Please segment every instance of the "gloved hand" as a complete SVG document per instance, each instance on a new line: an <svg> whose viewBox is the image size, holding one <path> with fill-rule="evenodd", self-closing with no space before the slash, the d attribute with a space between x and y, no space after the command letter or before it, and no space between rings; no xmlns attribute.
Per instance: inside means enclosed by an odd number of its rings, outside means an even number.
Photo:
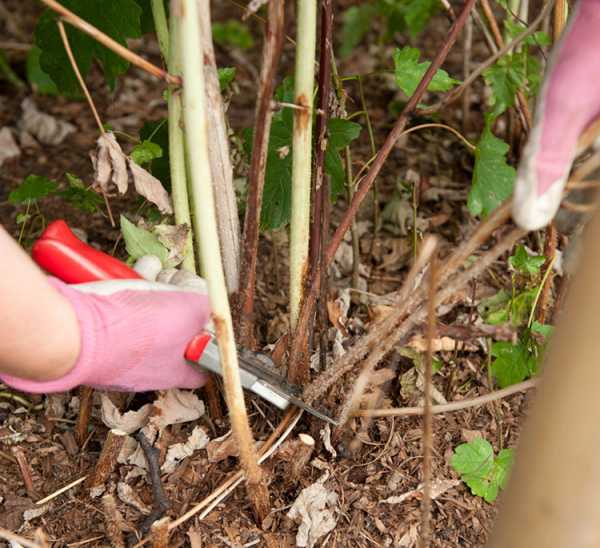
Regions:
<svg viewBox="0 0 600 548"><path fill-rule="evenodd" d="M517 224L528 230L538 229L549 223L559 208L563 192L576 151L578 138L584 129L600 115L600 0L580 0L575 6L568 25L553 54L548 73L540 95L535 122L518 171L513 202L513 217Z"/></svg>
<svg viewBox="0 0 600 548"><path fill-rule="evenodd" d="M156 258L143 257L135 268L147 280L115 280L69 285L54 278L49 279L50 283L68 300L75 311L80 329L80 353L74 366L68 374L57 380L38 382L5 375L0 376L2 381L19 390L34 393L62 392L81 385L110 390L135 392L173 388L197 388L204 384L206 376L192 368L184 359L185 346L209 322L210 308L205 282L193 274L173 269L160 272L160 261Z"/></svg>

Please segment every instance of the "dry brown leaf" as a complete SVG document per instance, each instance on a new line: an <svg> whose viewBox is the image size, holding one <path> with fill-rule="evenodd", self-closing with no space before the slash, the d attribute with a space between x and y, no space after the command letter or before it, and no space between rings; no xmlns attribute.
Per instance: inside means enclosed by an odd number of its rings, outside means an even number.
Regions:
<svg viewBox="0 0 600 548"><path fill-rule="evenodd" d="M296 546L311 548L316 544L318 540L335 528L337 522L338 496L335 492L329 490L319 481L301 491L287 515L291 519L300 523L296 538Z"/></svg>
<svg viewBox="0 0 600 548"><path fill-rule="evenodd" d="M159 180L130 159L128 163L130 169L136 191L142 196L156 205L161 212L165 214L172 214L173 212L170 198L167 192L164 188Z"/></svg>
<svg viewBox="0 0 600 548"><path fill-rule="evenodd" d="M168 260L169 265L175 266L183 260L190 230L188 224L173 225L159 224L154 227L153 232L157 235L158 239L169 251Z"/></svg>
<svg viewBox="0 0 600 548"><path fill-rule="evenodd" d="M226 435L213 439L208 443L207 448L208 459L210 463L217 463L229 457L237 457L239 454L239 447L235 438L229 431Z"/></svg>
<svg viewBox="0 0 600 548"><path fill-rule="evenodd" d="M197 450L203 449L208 444L209 439L204 429L199 426L196 426L186 441L184 442L171 445L168 449L164 464L162 465L161 470L164 473L170 473L174 471L179 462L193 454Z"/></svg>
<svg viewBox="0 0 600 548"><path fill-rule="evenodd" d="M117 483L117 493L120 500L125 503L135 508L143 514L146 515L150 514L152 510L149 506L145 504L130 485L122 481Z"/></svg>
<svg viewBox="0 0 600 548"><path fill-rule="evenodd" d="M431 499L434 500L446 492L460 483L460 480L436 479L431 480ZM379 502L389 504L399 504L409 499L414 497L418 498L422 497L423 489L423 484L419 484L417 488L409 491L401 495L389 497Z"/></svg>
<svg viewBox="0 0 600 548"><path fill-rule="evenodd" d="M136 471L134 475L143 475L145 470L147 469L147 462L142 449L138 442L129 435L125 440L117 459L117 462L121 464L127 464L133 466Z"/></svg>
<svg viewBox="0 0 600 548"><path fill-rule="evenodd" d="M19 129L33 135L41 143L47 145L60 145L68 135L76 131L76 127L69 123L58 119L48 114L39 111L34 101L29 97L24 99L21 105L23 112L22 118L19 122Z"/></svg>
<svg viewBox="0 0 600 548"><path fill-rule="evenodd" d="M97 150L95 154L91 154L92 162L95 170L94 183L95 190L100 190L106 193L111 192L110 183L114 184L121 195L127 191L128 185L127 158L124 154L113 133L111 132L106 132L97 139Z"/></svg>
<svg viewBox="0 0 600 548"><path fill-rule="evenodd" d="M196 420L205 413L204 403L192 391L176 389L172 389L160 393L159 397L154 403L154 411L149 421L160 430L167 426Z"/></svg>
<svg viewBox="0 0 600 548"><path fill-rule="evenodd" d="M169 214L173 213L170 197L162 185L160 181L125 155L112 132L106 132L97 139L97 152L91 154L92 162L95 170L94 187L106 193L111 192L111 184L115 186L120 194L124 194L128 188L130 174L137 192L157 206L162 213Z"/></svg>
<svg viewBox="0 0 600 548"><path fill-rule="evenodd" d="M117 429L129 434L133 433L143 427L147 422L152 410L152 405L146 404L136 411L129 411L125 413L120 412L110 399L106 393L100 393L101 403L101 413L103 422L109 429Z"/></svg>
<svg viewBox="0 0 600 548"><path fill-rule="evenodd" d="M7 127L5 127L0 130L0 168L4 163L6 161L20 156L21 152L15 140L11 130Z"/></svg>
<svg viewBox="0 0 600 548"><path fill-rule="evenodd" d="M331 427L327 422L319 432L325 448L331 455L334 459L337 457L337 453L332 445L331 438Z"/></svg>

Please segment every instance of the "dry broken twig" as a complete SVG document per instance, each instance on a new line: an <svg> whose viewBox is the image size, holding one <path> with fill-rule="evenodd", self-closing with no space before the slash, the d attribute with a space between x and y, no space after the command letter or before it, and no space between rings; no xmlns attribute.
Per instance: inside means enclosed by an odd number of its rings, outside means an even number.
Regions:
<svg viewBox="0 0 600 548"><path fill-rule="evenodd" d="M520 383L512 385L506 388L473 398L452 402L445 404L432 406L431 410L432 414L438 414L456 411L479 406L508 397L517 393L526 391L530 389L535 388L538 384L538 379L530 379ZM405 407L401 408L392 408L361 410L355 412L355 416L383 417L404 416L415 416L424 414L424 407Z"/></svg>
<svg viewBox="0 0 600 548"><path fill-rule="evenodd" d="M167 498L162 484L159 459L160 455L160 451L149 442L142 430L136 434L136 438L140 444L146 458L148 469L148 473L153 495L153 507L152 511L144 520L139 528L140 534L144 535L148 532L155 521L161 518L170 506L169 500Z"/></svg>

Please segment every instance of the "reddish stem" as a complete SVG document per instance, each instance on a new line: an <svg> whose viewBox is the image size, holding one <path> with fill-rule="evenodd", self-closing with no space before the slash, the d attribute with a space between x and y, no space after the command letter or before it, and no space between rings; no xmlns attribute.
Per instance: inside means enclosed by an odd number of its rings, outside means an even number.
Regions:
<svg viewBox="0 0 600 548"><path fill-rule="evenodd" d="M254 303L259 230L269 139L272 117L272 109L271 102L275 85L276 72L283 44L284 30L284 0L270 0L267 26L265 32L266 38L264 47L253 144L253 148L249 176L249 186L244 227L244 243L241 261L241 266L238 319L238 333L240 344L250 348L254 347Z"/></svg>
<svg viewBox="0 0 600 548"><path fill-rule="evenodd" d="M413 112L420 101L433 77L445 60L450 50L466 22L475 0L466 0L460 14L449 31L445 41L423 77L415 91L407 103L378 153L371 167L356 189L354 196L343 218L333 236L327 249L327 266L331 263L338 248L342 241L344 236L364 199L374 182L397 140L405 128L409 115Z"/></svg>

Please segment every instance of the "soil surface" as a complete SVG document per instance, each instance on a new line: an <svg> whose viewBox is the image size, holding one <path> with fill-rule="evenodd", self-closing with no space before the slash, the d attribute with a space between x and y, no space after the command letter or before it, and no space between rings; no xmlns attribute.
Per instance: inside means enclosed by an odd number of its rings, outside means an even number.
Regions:
<svg viewBox="0 0 600 548"><path fill-rule="evenodd" d="M243 486L236 489L203 518L193 517L171 531L168 546L295 546L299 525L287 514L302 490L318 482L335 495L335 527L318 541L317 546L416 546L419 535L422 476L422 418L354 418L330 444L328 428L319 420L305 414L280 450L263 464L271 493L271 514L259 525L254 518ZM3 387L0 393L0 527L31 539L38 528L52 546L107 546L116 543L111 532L117 511L126 544L134 545L153 502L153 485L148 475L132 464L118 464L103 485L104 493L97 497L81 482L42 506L34 503L77 479L91 475L109 433L100 413L99 397L96 393L84 445L77 445L75 430L80 399L80 392L48 396L31 396ZM444 256L477 226L465 206L474 161L468 150L448 132L430 128L399 140L378 180L377 212L385 221L374 230L372 198L361 210L357 229L360 237L360 279L356 291L351 291L351 244L345 242L330 274L328 330L332 360L352 344L387 307L385 296L399 289L412 259L413 217L411 188L418 188L416 215L418 234L436 233ZM20 144L21 156L0 167L0 221L28 250L45 225L59 217L85 232L90 243L123 259L127 257L118 227L111 227L104 205L96 214L83 213L58 198L43 199L36 219L22 233L16 216L24 210L8 202L8 194L30 174L42 175L65 184L66 171L91 184L94 171L89 157L99 133L87 103L40 95L0 82L0 128L10 127L18 138L23 99L32 97L39 110L74 125L77 130L55 147L34 141ZM517 394L501 401L434 417L432 478L445 488L432 502L432 545L443 547L483 547L502 497L492 505L473 495L449 464L454 447L479 435L492 443L496 451L516 445L527 404L527 394ZM435 354L442 367L433 380L440 397L451 402L484 394L495 388L488 374L486 339L468 334L476 328L478 302L500 289L512 287L505 259L494 266L456 298L457 306L438 319L441 325L460 329L465 343ZM136 137L144 123L165 118L164 84L134 68L110 91L96 68L87 80L102 122L124 134ZM203 500L239 468L232 444L225 441L213 444L223 454L215 456L200 448L160 477L169 505L165 515L175 520ZM261 236L257 293L257 335L261 348L276 343L287 330L287 236L284 230ZM379 147L395 119L392 102L401 99L390 75L378 73L379 57L391 64L391 49L375 49L374 35L338 68L341 74L365 73L365 99L374 129L375 146ZM235 90L229 99L228 117L234 137L253 123L262 22L252 19L248 22L258 42L248 53L217 47L218 65L237 67ZM400 351L389 354L376 370L381 378L377 407L421 405L423 392L407 372L415 372L413 361ZM228 421L204 415L198 420L165 428L157 444L162 462L169 447L186 440L198 424L213 441L229 431ZM1 30L7 40L30 45L39 8L35 3L7 0L5 4L15 22ZM475 141L482 125L483 91L478 83L468 96L469 127L463 128L461 102L448 107L437 120L459 128ZM282 415L254 396L248 396L248 408L256 439L265 440L280 421ZM316 405L333 416L351 392L361 366L357 363L356 372L345 377ZM445 15L437 15L418 42L425 55L435 53L450 25ZM112 216L125 212L134 220L148 209L136 196L110 197ZM301 432L315 439L314 451L300 473L294 473ZM353 165L356 172L371 155L369 136L365 130L353 148ZM156 398L152 393L127 397L111 395L120 410L137 409ZM160 65L160 57L155 39L147 37L131 45L134 50ZM462 78L463 48L459 40L444 68ZM488 57L485 43L476 28L472 56L474 65ZM361 110L358 85L352 81L347 85L349 111ZM12 67L24 78L24 50L7 50ZM279 75L292 73L293 45L286 42ZM215 12L215 19L240 18L240 12L233 2ZM135 495L136 505L119 495L124 485ZM334 224L347 205L342 199L334 206ZM245 177L244 159L236 162L236 177ZM114 494L116 513L103 496ZM233 154L241 158L240 146L232 139ZM287 15L292 22L294 8L289 5ZM390 497L409 494L398 502ZM395 212L386 206L397 203ZM407 42L396 36L399 46Z"/></svg>

